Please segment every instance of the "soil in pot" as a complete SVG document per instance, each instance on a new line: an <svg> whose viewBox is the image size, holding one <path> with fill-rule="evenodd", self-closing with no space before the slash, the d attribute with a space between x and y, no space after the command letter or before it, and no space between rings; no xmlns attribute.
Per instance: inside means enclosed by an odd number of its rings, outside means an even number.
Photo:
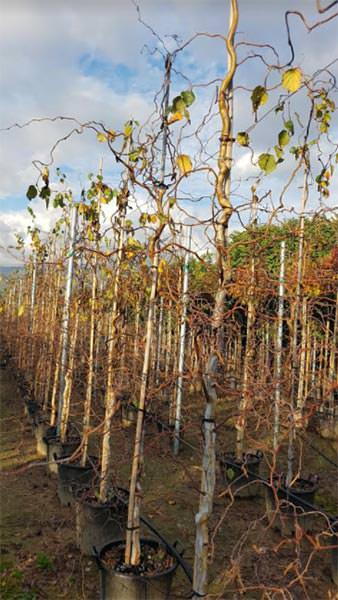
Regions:
<svg viewBox="0 0 338 600"><path fill-rule="evenodd" d="M243 453L242 460L238 460L234 453L226 453L221 457L219 462L221 471L222 483L231 489L228 491L235 495L236 498L252 498L262 494L262 484L259 482L255 482L255 476L259 474L261 462L263 455L260 451L253 453ZM250 474L246 471L249 470Z"/></svg>
<svg viewBox="0 0 338 600"><path fill-rule="evenodd" d="M84 490L77 494L75 503L76 517L76 538L77 544L82 554L89 556L93 556L94 552L93 547L100 549L111 540L118 539L124 534L127 523L128 507L128 491L117 488L111 495L110 501L101 504L91 490Z"/></svg>
<svg viewBox="0 0 338 600"><path fill-rule="evenodd" d="M94 479L98 463L98 459L95 457L89 457L87 464L85 466L81 466L79 462L72 462L58 463L58 486L57 491L60 502L62 506L71 505L75 500L75 496L81 488L88 488Z"/></svg>
<svg viewBox="0 0 338 600"><path fill-rule="evenodd" d="M177 561L167 551L165 547L159 544L156 540L141 539L141 560L139 566L129 566L124 563L125 542L120 540L112 542L103 547L98 558L101 576L101 600L169 600L173 576L178 565Z"/></svg>
<svg viewBox="0 0 338 600"><path fill-rule="evenodd" d="M265 491L266 511L269 524L286 537L294 535L297 525L305 532L312 531L315 526L315 515L309 508L308 510L299 504L297 506L297 500L294 496L311 504L314 504L315 494L318 488L318 478L310 475L308 479L302 478L297 479L291 488L284 488L283 481L285 478L274 477L274 487L266 486ZM288 489L292 493L292 497L288 495Z"/></svg>

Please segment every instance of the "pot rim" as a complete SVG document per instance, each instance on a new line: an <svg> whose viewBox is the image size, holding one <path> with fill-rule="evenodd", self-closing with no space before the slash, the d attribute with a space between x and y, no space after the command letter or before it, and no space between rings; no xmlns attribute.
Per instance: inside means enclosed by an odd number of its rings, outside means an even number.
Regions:
<svg viewBox="0 0 338 600"><path fill-rule="evenodd" d="M235 466L241 467L244 465L253 464L261 461L263 457L263 453L259 449L255 453L251 452L242 452L242 460L237 459L234 452L227 452L220 456L220 461L223 465L226 464L228 460L237 465Z"/></svg>
<svg viewBox="0 0 338 600"><path fill-rule="evenodd" d="M91 489L87 487L83 487L76 493L75 498L76 502L83 505L90 506L94 508L110 509L116 498L121 501L121 503L127 508L128 504L129 492L123 488L118 487L116 490L122 493L128 493L128 497L125 502L115 495L115 499L113 498L104 503L100 502L99 499L95 499L91 495L91 500L86 498L87 497L82 497L89 491L90 493Z"/></svg>
<svg viewBox="0 0 338 600"><path fill-rule="evenodd" d="M130 573L121 573L117 571L113 568L109 568L104 565L102 557L103 552L109 548L121 544L125 545L125 539L117 539L107 543L101 549L97 555L97 560L101 569L110 574L115 575L119 577L131 580L132 579L142 581L159 579L161 577L174 573L178 567L179 563L177 559L169 550L164 544L154 539L150 538L141 538L140 543L145 543L152 546L164 546L167 554L173 558L174 563L171 567L167 568L161 572L151 575L137 575Z"/></svg>
<svg viewBox="0 0 338 600"><path fill-rule="evenodd" d="M87 462L85 466L80 465L78 461L72 461L74 462L69 462L59 463L58 466L61 467L65 467L71 469L78 470L82 469L85 470L89 470L94 469L94 466L90 463ZM57 458L59 459L57 460L62 460L66 458L70 458L67 456L61 456ZM97 465L98 463L98 458L96 463ZM94 462L93 458L91 462Z"/></svg>
<svg viewBox="0 0 338 600"><path fill-rule="evenodd" d="M309 494L317 491L319 486L319 482L310 478L300 477L296 479L292 486L286 487L283 480L283 474L279 475L280 474L274 474L272 478L273 487L276 489L283 489L287 494L288 490L292 493L296 495ZM300 482L305 482L309 487L305 489L301 487L297 487L297 483L302 483ZM272 487L270 484L269 487Z"/></svg>
<svg viewBox="0 0 338 600"><path fill-rule="evenodd" d="M78 444L78 446L81 442L81 438L79 437L75 437L66 439L64 442L61 442L61 439L59 435L47 435L47 433L44 437L44 440L51 444L55 443L56 444L68 445L66 444Z"/></svg>

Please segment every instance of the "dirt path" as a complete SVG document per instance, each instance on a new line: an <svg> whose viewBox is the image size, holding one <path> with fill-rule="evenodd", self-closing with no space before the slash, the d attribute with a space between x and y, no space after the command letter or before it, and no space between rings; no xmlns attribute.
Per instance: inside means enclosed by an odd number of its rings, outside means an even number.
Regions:
<svg viewBox="0 0 338 600"><path fill-rule="evenodd" d="M75 536L74 509L60 506L56 491L56 480L47 474L46 465L35 455L35 440L23 412L23 405L14 381L6 370L0 368L1 424L1 512L0 600L96 600L99 596L99 577L95 564L90 560L81 557L74 543ZM215 538L214 561L211 571L212 577L217 577L212 587L214 595L210 598L232 600L259 600L263 598L302 600L336 600L337 596L330 579L329 552L325 550L312 553L311 540L304 537L297 546L293 539L282 539L280 534L267 526L263 499L230 501L222 492L222 485L218 483L213 521L219 525ZM174 462L167 439L161 442L150 432L146 439L146 465L144 514L151 517L158 528L171 541L180 538L186 549L185 557L192 565L194 542L194 517L197 506L200 475L200 457L186 447ZM129 460L133 430L121 432L118 428L114 434L115 455L124 459L119 465L118 485L128 486ZM329 504L336 504L332 486L335 470L326 466L326 476L322 483L322 498ZM175 580L172 599L187 597L189 586L180 569ZM307 460L310 472L320 459L310 454ZM284 596L278 591L289 586L291 596ZM269 596L264 595L263 588L272 590ZM222 572L227 574L227 578L218 577ZM297 579L305 567L304 577Z"/></svg>
<svg viewBox="0 0 338 600"><path fill-rule="evenodd" d="M6 370L0 368L1 426L1 449L0 453L1 475L1 517L0 596L2 600L36 600L45 599L90 600L99 597L99 579L96 569L89 560L81 558L74 544L74 519L72 509L61 507L56 494L56 481L47 475L45 465L40 462L35 452L35 440L24 416L22 406L15 383Z"/></svg>

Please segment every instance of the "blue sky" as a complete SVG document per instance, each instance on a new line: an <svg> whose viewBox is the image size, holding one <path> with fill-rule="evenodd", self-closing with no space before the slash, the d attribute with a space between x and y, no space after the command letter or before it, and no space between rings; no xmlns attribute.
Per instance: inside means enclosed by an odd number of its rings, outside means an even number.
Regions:
<svg viewBox="0 0 338 600"><path fill-rule="evenodd" d="M0 127L4 128L16 122L22 123L34 117L64 115L73 116L81 120L92 119L103 120L107 126L118 130L127 119L134 117L143 123L153 111L153 98L161 88L163 77L163 45L150 30L138 22L135 5L127 0L98 0L94 3L87 0L68 2L48 3L42 0L12 0L3 6L0 28L1 72ZM37 178L31 159L48 160L49 152L55 141L69 132L69 124L58 121L54 123L35 123L26 128L1 131L0 178L0 264L13 264L13 251L9 255L4 249L14 241L14 231L24 234L30 221L26 208L25 189ZM186 40L198 32L226 34L229 2L225 0L140 0L142 17L160 37L169 50L175 50L177 39ZM225 71L227 59L223 41L217 38L200 37L178 55L172 80L172 97L192 85L198 99L191 109L192 126L183 130L190 136L201 122L215 96L217 83L207 86L208 82L221 77ZM290 52L286 42L284 12L288 9L301 10L311 24L317 20L314 0L259 0L240 0L240 22L236 40L272 44L279 53L281 64L289 59ZM103 155L105 178L113 183L118 181L119 172L106 149L88 131L61 144L55 154L55 167L62 165L67 171L69 182L77 195L87 179L87 173L96 171L99 160ZM295 16L290 19L296 55L294 64L307 75L333 60L338 54L337 20L308 34L299 19ZM267 70L260 60L252 58L240 67L236 76L235 131L244 130L253 122L249 89L263 82ZM233 201L236 207L247 204L251 177L259 172L250 165L250 155L246 149L239 149L235 155ZM274 114L251 134L257 154L272 146L282 121ZM262 181L262 194L271 188L274 204L287 180L291 157L267 180ZM212 188L206 178L197 175L184 182L179 195L212 195ZM207 159L206 155L201 156L195 138L183 136L180 142L178 126L174 138L180 151L191 154L197 166ZM54 210L46 211L40 201L32 201L41 229L47 230L57 214ZM207 149L214 152L219 122L216 115L203 130L204 139L212 138ZM196 218L209 218L211 210L210 199L192 205L190 212ZM287 199L289 210L297 213L300 183L297 179ZM300 117L307 109L305 94L300 94L296 107ZM240 46L238 50L239 60L255 51L255 47ZM320 209L315 184L310 189L313 209ZM281 75L272 70L267 83L272 87ZM261 52L269 63L276 59L268 47ZM337 202L335 194L330 200L329 209L336 210ZM337 140L337 125L334 121L331 136ZM204 232L199 232L199 245L205 244ZM247 219L248 210L241 209L242 219ZM231 227L237 227L241 224L235 217ZM331 68L337 76L337 63ZM271 90L270 107L275 97ZM139 204L145 201L140 193Z"/></svg>
<svg viewBox="0 0 338 600"><path fill-rule="evenodd" d="M107 87L111 88L119 94L127 94L137 83L137 70L129 67L122 63L116 64L104 57L96 56L89 53L86 53L79 57L79 70L86 77L99 79L107 85ZM145 91L148 91L145 86Z"/></svg>

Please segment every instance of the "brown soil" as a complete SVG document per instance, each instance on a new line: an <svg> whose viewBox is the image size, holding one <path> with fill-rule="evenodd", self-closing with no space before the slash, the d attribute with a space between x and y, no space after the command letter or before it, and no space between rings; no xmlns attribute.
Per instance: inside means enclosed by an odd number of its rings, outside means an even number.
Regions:
<svg viewBox="0 0 338 600"><path fill-rule="evenodd" d="M168 555L163 547L154 547L144 542L141 546L141 551L140 564L136 566L129 566L124 563L125 544L123 543L116 547L107 550L102 557L102 562L105 567L120 573L136 575L137 576L155 576L163 573L174 565L174 561L172 557Z"/></svg>
<svg viewBox="0 0 338 600"><path fill-rule="evenodd" d="M23 412L23 405L14 383L6 371L0 369L2 406L1 421L1 457L3 470L1 477L1 554L0 558L1 598L5 600L93 600L99 597L99 575L94 561L81 557L75 545L75 523L74 508L60 506L56 492L56 479L48 475L45 463L35 455L35 440ZM327 535L305 535L298 530L296 538L284 538L267 523L263 497L252 500L230 498L218 475L213 521L214 533L213 562L210 568L211 578L210 599L226 599L323 600L336 598L336 591L330 579L330 553L326 547L330 540ZM185 416L195 419L178 457L174 459L170 449L169 436L165 433L159 434L155 425L150 425L145 441L146 450L143 512L171 542L179 538L186 549L184 557L192 566L195 536L194 520L197 509L201 470L200 423L201 414L196 398L190 398ZM315 503L332 514L337 514L336 469L309 448L308 444L302 442L300 454L308 472L320 473L320 484ZM117 466L116 485L127 488L130 471L130 458L134 426L122 431L119 423L113 433L113 450ZM188 595L191 588L181 569L178 569L171 598L181 598ZM311 433L311 442L332 459L336 461L336 453L327 441ZM226 451L233 447L233 428L224 427L219 432L221 450ZM318 531L327 529L324 517L318 515ZM263 476L268 473L269 452L263 464Z"/></svg>

